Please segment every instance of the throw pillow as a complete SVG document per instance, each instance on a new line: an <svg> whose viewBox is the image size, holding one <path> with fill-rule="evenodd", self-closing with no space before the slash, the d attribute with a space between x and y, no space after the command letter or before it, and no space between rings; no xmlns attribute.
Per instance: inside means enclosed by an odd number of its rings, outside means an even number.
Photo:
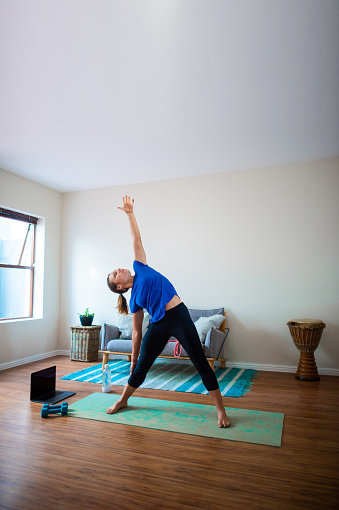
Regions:
<svg viewBox="0 0 339 510"><path fill-rule="evenodd" d="M198 333L201 342L204 343L207 334L212 327L214 327L218 329L222 323L225 319L226 318L222 315L217 314L209 317L201 317L194 323Z"/></svg>
<svg viewBox="0 0 339 510"><path fill-rule="evenodd" d="M121 332L120 338L123 339L130 339L132 338L133 326L133 314L123 315L124 314L119 314L118 321L118 327ZM144 316L142 328L142 336L144 336L149 325L150 317L150 315L146 312L145 311Z"/></svg>

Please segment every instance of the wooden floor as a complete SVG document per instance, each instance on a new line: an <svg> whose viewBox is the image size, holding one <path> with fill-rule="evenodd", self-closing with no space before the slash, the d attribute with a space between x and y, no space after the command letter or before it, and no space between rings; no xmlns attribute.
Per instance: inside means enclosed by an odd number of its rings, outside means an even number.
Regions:
<svg viewBox="0 0 339 510"><path fill-rule="evenodd" d="M70 361L67 357L58 356L0 372L0 402L1 406L0 427L0 508L13 510L70 509L150 510L167 509L199 510L252 509L288 510L339 509L339 377L321 376L321 382L298 382L291 373L261 372L250 392L242 398L224 398L225 406L285 413L282 446L278 448L167 432L56 415L43 419L39 416L42 404L29 402L30 373L57 364L57 378L92 364ZM211 404L209 395L189 395L184 393L139 389L135 396ZM67 400L70 404L102 388L94 384L57 380L57 389L77 391L75 395ZM121 393L122 387L114 386L113 393Z"/></svg>

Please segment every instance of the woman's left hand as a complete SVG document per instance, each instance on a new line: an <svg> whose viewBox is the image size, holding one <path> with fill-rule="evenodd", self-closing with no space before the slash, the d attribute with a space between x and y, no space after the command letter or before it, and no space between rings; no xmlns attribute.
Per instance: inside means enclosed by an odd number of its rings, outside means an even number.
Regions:
<svg viewBox="0 0 339 510"><path fill-rule="evenodd" d="M119 207L117 208L123 211L127 213L125 214L132 214L133 212L134 203L134 199L130 200L132 199L126 195L127 196L123 197L123 207Z"/></svg>

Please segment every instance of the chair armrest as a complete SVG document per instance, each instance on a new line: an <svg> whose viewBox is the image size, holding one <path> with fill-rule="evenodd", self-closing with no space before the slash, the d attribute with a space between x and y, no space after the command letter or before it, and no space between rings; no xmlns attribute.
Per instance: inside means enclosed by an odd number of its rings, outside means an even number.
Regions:
<svg viewBox="0 0 339 510"><path fill-rule="evenodd" d="M209 357L218 359L222 352L223 347L229 331L229 328L225 328L225 332L223 332L213 327L212 327L206 337L205 344L209 351Z"/></svg>
<svg viewBox="0 0 339 510"><path fill-rule="evenodd" d="M106 324L104 324L102 337L101 342L101 350L107 350L107 345L110 340L117 339L120 337L120 331L117 326Z"/></svg>

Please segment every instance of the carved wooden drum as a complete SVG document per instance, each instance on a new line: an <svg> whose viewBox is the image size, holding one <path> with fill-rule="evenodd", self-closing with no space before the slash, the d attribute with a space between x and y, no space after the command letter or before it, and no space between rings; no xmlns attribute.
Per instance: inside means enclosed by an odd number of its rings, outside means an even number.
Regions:
<svg viewBox="0 0 339 510"><path fill-rule="evenodd" d="M317 370L317 366L315 360L314 353L318 346L319 345L323 330L327 326L322 320L308 319L298 319L296 320L292 320L287 323L294 343L300 352L300 358L295 378L300 380L307 381L318 381L320 378Z"/></svg>

